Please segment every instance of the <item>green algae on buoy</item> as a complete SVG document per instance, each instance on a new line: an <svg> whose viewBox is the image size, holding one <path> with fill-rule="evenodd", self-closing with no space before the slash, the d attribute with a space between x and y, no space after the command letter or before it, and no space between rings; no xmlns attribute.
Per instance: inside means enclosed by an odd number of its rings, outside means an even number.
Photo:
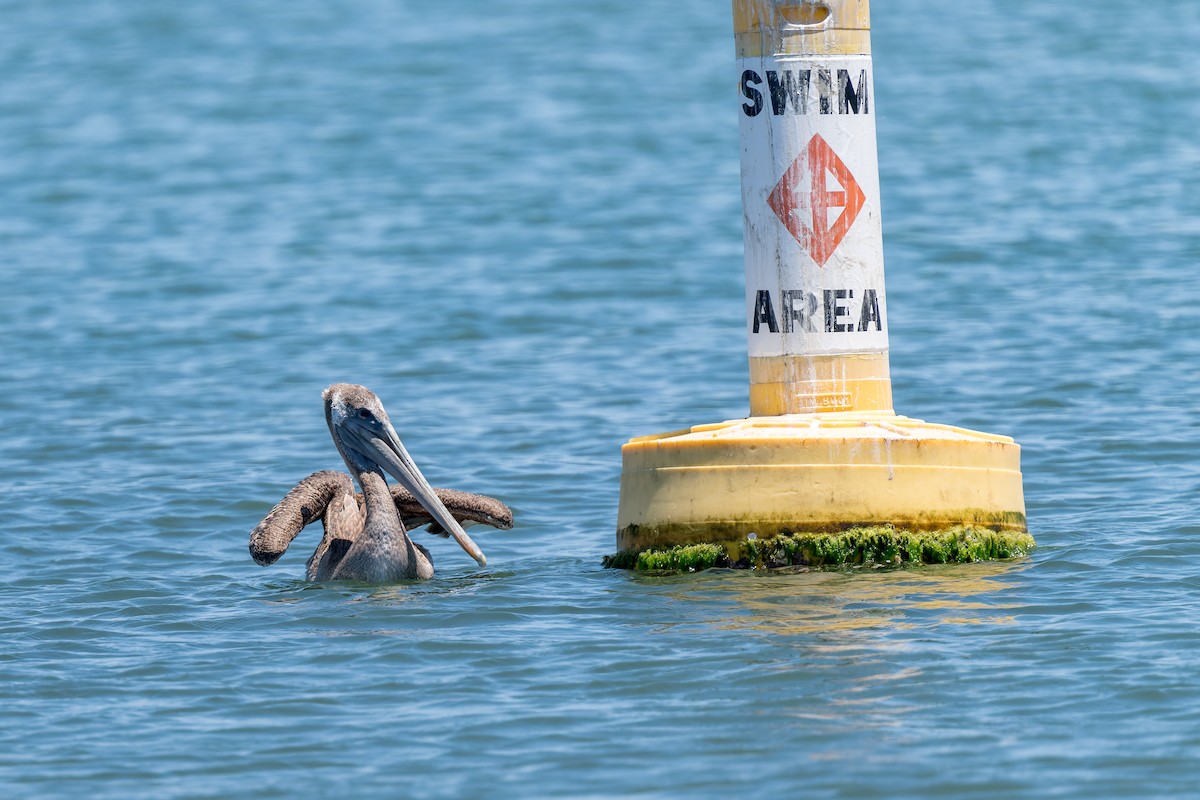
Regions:
<svg viewBox="0 0 1200 800"><path fill-rule="evenodd" d="M900 530L893 526L853 527L837 533L783 533L760 540L756 534L722 545L710 543L675 546L665 550L621 551L604 558L604 566L650 572L693 572L715 567L760 569L786 567L835 568L854 567L894 567L924 564L968 563L1006 559L1026 555L1034 548L1034 540L1027 532L974 526L957 526L929 531Z"/></svg>

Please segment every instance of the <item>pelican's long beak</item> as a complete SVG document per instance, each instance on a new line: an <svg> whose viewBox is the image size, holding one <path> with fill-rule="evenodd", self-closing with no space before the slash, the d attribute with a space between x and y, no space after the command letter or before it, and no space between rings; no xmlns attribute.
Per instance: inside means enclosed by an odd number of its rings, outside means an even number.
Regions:
<svg viewBox="0 0 1200 800"><path fill-rule="evenodd" d="M481 567L486 566L486 557L444 505L413 461L390 423L383 422L382 436L371 430L354 430L355 436L367 449L381 467L413 494L416 499Z"/></svg>

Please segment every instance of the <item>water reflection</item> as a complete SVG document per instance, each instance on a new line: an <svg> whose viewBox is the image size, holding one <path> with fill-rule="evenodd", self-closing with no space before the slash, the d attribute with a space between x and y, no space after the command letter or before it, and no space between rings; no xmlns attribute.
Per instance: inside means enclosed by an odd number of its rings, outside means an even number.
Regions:
<svg viewBox="0 0 1200 800"><path fill-rule="evenodd" d="M784 634L815 634L870 629L906 629L914 626L1012 624L1011 605L1002 595L1015 584L1012 579L1032 565L1028 558L1014 561L958 565L942 565L900 570L860 571L776 571L748 574L738 571L714 570L698 575L662 579L642 578L646 582L660 581L660 591L695 608L704 619L689 614L689 623L708 629L742 629Z"/></svg>

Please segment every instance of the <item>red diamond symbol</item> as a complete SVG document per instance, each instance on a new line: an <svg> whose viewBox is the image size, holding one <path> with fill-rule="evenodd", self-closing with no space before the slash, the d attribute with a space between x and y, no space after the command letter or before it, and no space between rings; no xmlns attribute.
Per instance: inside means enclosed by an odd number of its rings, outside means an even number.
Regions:
<svg viewBox="0 0 1200 800"><path fill-rule="evenodd" d="M785 227L810 254L819 266L823 266L837 249L858 216L865 201L865 194L843 161L820 135L816 134L784 174L769 196L768 203ZM831 211L842 209L834 220L830 221ZM831 177L836 183L832 189L830 185Z"/></svg>

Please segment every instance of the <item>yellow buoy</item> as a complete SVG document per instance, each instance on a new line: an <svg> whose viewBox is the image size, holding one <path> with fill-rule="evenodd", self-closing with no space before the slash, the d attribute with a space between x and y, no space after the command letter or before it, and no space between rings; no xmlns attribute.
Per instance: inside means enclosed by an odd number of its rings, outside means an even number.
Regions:
<svg viewBox="0 0 1200 800"><path fill-rule="evenodd" d="M1018 447L1010 438L898 416L892 409L868 0L733 0L739 102L751 417L634 439L624 445L616 555L607 563L684 566L980 560L1024 553L1034 545L1027 532Z"/></svg>

